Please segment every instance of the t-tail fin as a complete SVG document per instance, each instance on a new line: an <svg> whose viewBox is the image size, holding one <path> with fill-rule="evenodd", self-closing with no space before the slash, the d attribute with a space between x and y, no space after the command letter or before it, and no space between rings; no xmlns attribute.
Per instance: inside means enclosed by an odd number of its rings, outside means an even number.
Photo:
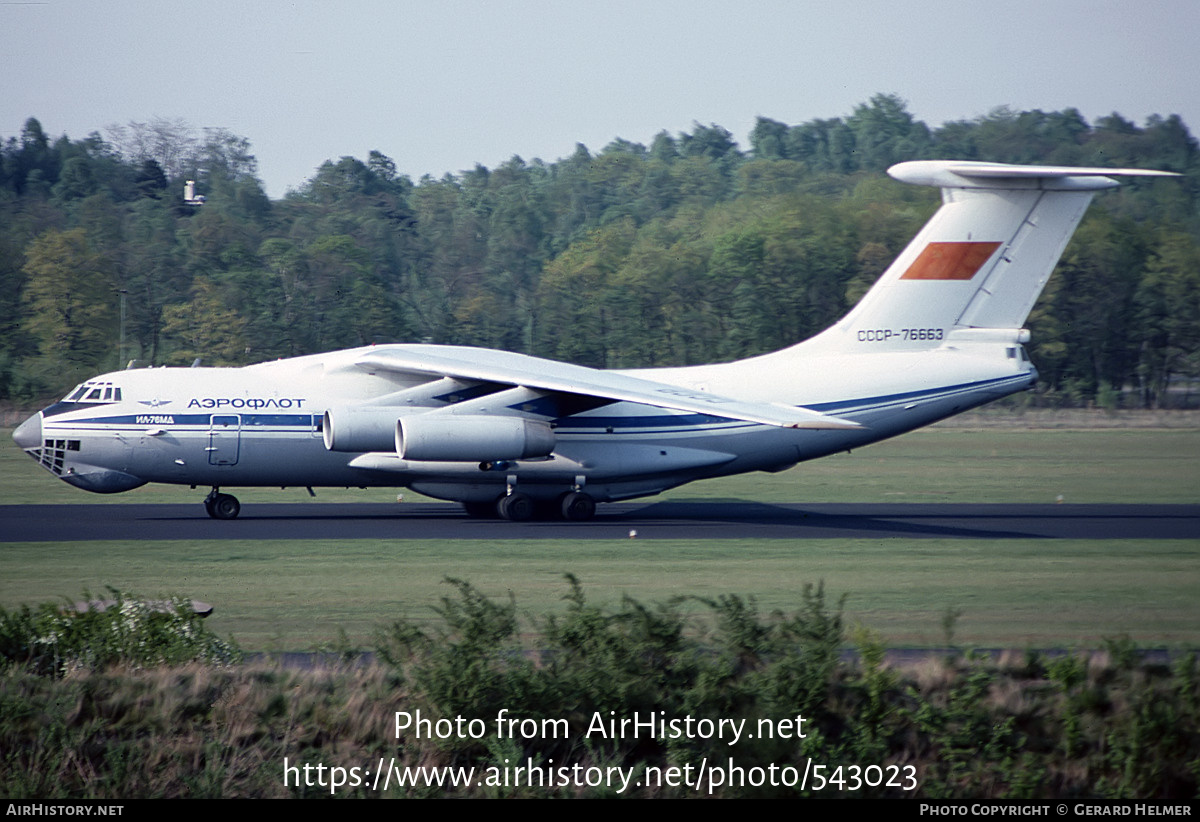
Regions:
<svg viewBox="0 0 1200 822"><path fill-rule="evenodd" d="M850 313L821 337L844 350L910 350L937 347L950 338L997 337L1015 339L1095 192L1119 185L1111 176L1178 176L1169 172L1122 169L1051 167L946 161L916 161L893 166L888 173L899 181L942 188L943 205Z"/></svg>

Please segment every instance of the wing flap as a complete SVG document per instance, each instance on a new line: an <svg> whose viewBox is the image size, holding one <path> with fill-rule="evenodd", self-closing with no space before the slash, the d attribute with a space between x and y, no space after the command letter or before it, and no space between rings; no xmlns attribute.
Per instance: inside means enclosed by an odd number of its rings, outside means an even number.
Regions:
<svg viewBox="0 0 1200 822"><path fill-rule="evenodd" d="M782 427L810 429L858 429L860 424L803 408L764 403L747 402L624 374L553 361L511 352L455 346L401 345L377 348L366 353L355 362L361 368L375 368L403 373L443 376L457 379L504 383L544 391L590 396Z"/></svg>

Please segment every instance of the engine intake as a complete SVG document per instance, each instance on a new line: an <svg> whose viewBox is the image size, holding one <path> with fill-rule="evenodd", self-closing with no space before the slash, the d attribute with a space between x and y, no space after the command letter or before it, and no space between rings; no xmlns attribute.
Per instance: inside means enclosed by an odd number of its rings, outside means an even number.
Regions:
<svg viewBox="0 0 1200 822"><path fill-rule="evenodd" d="M520 417L476 415L430 414L402 417L396 422L394 444L397 453L402 459L418 461L451 461L488 462L549 456L555 446L555 437L549 423Z"/></svg>

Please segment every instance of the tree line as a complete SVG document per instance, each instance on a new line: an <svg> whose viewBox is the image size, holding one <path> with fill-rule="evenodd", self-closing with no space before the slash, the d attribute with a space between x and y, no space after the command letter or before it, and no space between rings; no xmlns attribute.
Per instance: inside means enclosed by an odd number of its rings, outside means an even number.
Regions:
<svg viewBox="0 0 1200 822"><path fill-rule="evenodd" d="M983 117L929 128L892 95L877 95L845 117L792 125L760 117L744 149L722 126L697 124L687 133L660 133L647 145L618 139L596 152L582 145L555 163L521 159L414 182L379 152L327 161L300 188L273 202L264 193L248 140L221 129L195 130L184 121L158 120L110 128L78 140L49 137L35 118L0 146L0 401L32 402L65 390L80 379L135 359L142 365L234 365L372 343L421 341L498 347L600 367L677 365L736 358L782 347L822 330L848 310L938 206L937 191L895 183L882 172L895 161L933 158L1154 168L1184 173L1180 180L1136 180L1096 200L1030 318L1031 355L1042 373L1042 403L1164 406L1184 401L1177 389L1200 374L1200 150L1180 118L1153 116L1140 127L1116 114L1089 123L1074 109L1057 112L996 110ZM183 200L187 179L195 180L203 205Z"/></svg>

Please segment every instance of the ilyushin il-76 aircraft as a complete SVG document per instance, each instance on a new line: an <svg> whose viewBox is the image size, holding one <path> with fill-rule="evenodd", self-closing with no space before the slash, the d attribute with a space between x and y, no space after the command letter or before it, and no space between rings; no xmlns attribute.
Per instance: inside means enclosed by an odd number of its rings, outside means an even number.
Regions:
<svg viewBox="0 0 1200 822"><path fill-rule="evenodd" d="M523 521L543 511L570 520L588 520L599 503L648 496L689 482L753 471L773 471L891 437L1033 386L1038 375L1022 346L1030 336L1023 324L1095 192L1116 186L1118 175L1173 176L1166 172L945 161L902 162L888 171L898 181L941 188L943 205L856 306L832 328L783 350L728 363L610 372L497 350L422 344L379 345L231 368L141 368L111 373L89 380L15 429L15 442L50 472L76 487L99 493L123 492L150 482L212 487L204 503L210 517L236 519L241 503L220 488L258 486L392 486L462 503L468 514Z"/></svg>

